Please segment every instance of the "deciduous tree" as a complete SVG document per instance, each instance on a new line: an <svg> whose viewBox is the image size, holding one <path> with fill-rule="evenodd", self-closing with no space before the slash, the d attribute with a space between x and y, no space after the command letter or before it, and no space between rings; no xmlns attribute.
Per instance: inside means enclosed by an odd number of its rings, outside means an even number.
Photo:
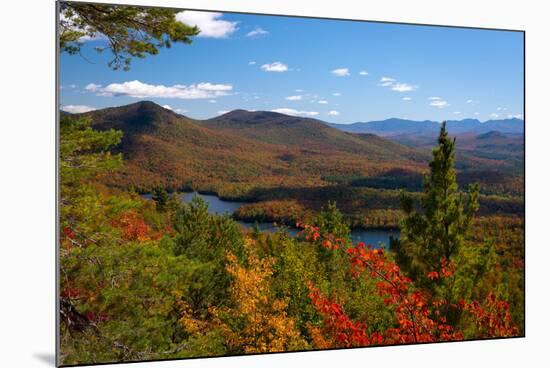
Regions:
<svg viewBox="0 0 550 368"><path fill-rule="evenodd" d="M271 289L271 277L273 273L274 259L269 257L260 259L252 248L251 240L249 240L249 254L246 267L240 264L235 256L229 252L227 258L228 262L227 270L233 279L230 290L233 304L230 308L218 309L215 313L223 325L226 337L226 341L232 348L246 353L277 352L304 349L307 345L300 335L293 319L287 315L287 301L275 298Z"/></svg>

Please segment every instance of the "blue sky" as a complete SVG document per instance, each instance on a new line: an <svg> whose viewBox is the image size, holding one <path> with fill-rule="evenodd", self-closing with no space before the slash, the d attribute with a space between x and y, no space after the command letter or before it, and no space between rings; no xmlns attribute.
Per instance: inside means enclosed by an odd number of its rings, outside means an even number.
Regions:
<svg viewBox="0 0 550 368"><path fill-rule="evenodd" d="M523 33L498 31L297 18L224 13L184 12L177 15L179 20L198 25L202 32L190 45L176 44L170 49L162 49L159 55L133 60L130 72L112 71L106 65L110 58L109 51L98 55L92 48L106 42L100 38L84 42L83 57L62 54L60 60L61 104L65 110L76 112L131 103L140 100L151 100L192 118L206 119L234 109L271 110L338 123L378 120L394 117L418 120L434 120L476 118L482 121L523 116Z"/></svg>

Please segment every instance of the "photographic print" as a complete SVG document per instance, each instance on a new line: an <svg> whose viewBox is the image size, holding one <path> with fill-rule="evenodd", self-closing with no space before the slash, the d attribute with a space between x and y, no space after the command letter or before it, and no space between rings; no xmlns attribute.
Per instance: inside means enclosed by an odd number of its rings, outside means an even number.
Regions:
<svg viewBox="0 0 550 368"><path fill-rule="evenodd" d="M525 165L524 114L524 35L522 31L209 11L73 2L58 2L58 33L58 364L63 366L320 350L489 339L524 336Z"/></svg>

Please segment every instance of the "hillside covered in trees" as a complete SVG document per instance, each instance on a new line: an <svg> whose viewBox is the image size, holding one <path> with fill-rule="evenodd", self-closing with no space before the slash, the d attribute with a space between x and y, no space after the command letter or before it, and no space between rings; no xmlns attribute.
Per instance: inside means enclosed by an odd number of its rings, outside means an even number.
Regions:
<svg viewBox="0 0 550 368"><path fill-rule="evenodd" d="M250 202L235 213L235 217L247 221L275 221L292 225L301 217L305 218L318 211L329 201L336 201L353 227L397 227L400 218L398 213L400 190L405 189L415 196L422 190L422 182L430 155L428 147L411 148L371 134L355 134L340 131L319 120L295 117L273 112L236 110L209 120L194 120L166 109L152 102L144 101L120 107L109 108L78 115L90 118L94 128L100 130L116 129L124 132L121 144L114 149L124 156L126 163L122 169L102 179L106 185L148 193L155 187L162 187L169 191L196 191L215 194L222 198ZM480 214L508 216L521 214L523 210L523 176L522 157L518 157L518 162L499 157L487 158L458 153L458 181L462 189L474 182L481 183ZM286 211L291 202L299 211ZM483 141L488 144L495 138L488 136ZM273 213L288 213L281 217Z"/></svg>
<svg viewBox="0 0 550 368"><path fill-rule="evenodd" d="M492 217L487 221L477 215L479 204L479 187L472 184L463 195L456 181L454 166L454 142L447 137L443 127L422 191L415 196L401 195L401 237L393 240L389 249L351 241L349 224L334 202L328 202L305 221L296 223L303 231L294 238L284 231L268 233L243 230L231 217L208 214L207 204L198 199L184 205L177 195L170 196L160 188L150 202L129 189L105 186L105 179L121 172L128 163L120 152L133 143L115 126L96 129L88 118L63 115L61 122L61 295L61 364L96 363L301 350L514 336L523 335L523 223L511 217ZM206 128L192 124L198 135ZM178 120L171 125L183 124Z"/></svg>

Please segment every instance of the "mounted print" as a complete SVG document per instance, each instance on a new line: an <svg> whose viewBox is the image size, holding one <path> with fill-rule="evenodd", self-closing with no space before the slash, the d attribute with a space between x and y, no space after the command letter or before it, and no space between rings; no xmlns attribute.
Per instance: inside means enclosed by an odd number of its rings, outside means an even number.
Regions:
<svg viewBox="0 0 550 368"><path fill-rule="evenodd" d="M207 11L76 2L58 2L58 364L64 366L303 351L504 338L524 336L525 297L524 259L525 163L524 118L524 35L523 31Z"/></svg>

